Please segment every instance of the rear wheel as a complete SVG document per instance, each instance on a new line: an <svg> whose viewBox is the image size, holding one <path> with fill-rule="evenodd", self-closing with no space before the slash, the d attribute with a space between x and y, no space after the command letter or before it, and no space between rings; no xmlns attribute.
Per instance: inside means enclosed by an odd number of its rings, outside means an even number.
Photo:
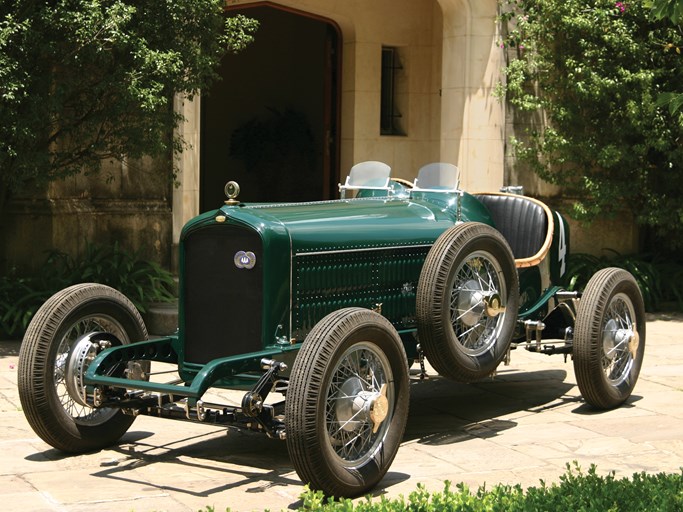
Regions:
<svg viewBox="0 0 683 512"><path fill-rule="evenodd" d="M83 379L89 365L99 352L106 347L148 339L146 328L135 306L121 293L104 285L88 283L75 285L53 295L37 312L28 328L20 349L18 368L18 388L20 399L26 418L33 429L45 442L62 451L76 453L97 450L115 443L127 430L135 417L126 415L119 410L107 408L92 408L86 404ZM144 372L138 364L136 372L139 376ZM121 373L134 370L130 367L120 369Z"/></svg>
<svg viewBox="0 0 683 512"><path fill-rule="evenodd" d="M461 382L469 382L486 376L493 372L508 351L513 334L519 305L518 277L512 253L506 241L500 233L490 226L478 223L464 223L450 228L439 237L428 254L418 284L416 306L419 340L429 361L438 373Z"/></svg>
<svg viewBox="0 0 683 512"><path fill-rule="evenodd" d="M320 321L308 335L293 365L285 407L288 451L299 477L306 483L330 496L354 497L367 492L381 480L396 455L407 421L409 386L408 368L404 348L393 326L382 316L367 309L349 308L332 313Z"/></svg>
<svg viewBox="0 0 683 512"><path fill-rule="evenodd" d="M580 300L577 312L573 345L573 362L578 385L585 400L595 408L608 409L618 406L630 396L638 378L644 354L645 342L645 313L643 299L635 279L629 272L616 268L607 268L596 273L589 281Z"/></svg>

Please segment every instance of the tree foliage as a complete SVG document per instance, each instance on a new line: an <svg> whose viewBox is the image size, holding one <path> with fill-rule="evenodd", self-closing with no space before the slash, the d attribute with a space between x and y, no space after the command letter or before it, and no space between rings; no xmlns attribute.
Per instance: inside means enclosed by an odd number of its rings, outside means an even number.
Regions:
<svg viewBox="0 0 683 512"><path fill-rule="evenodd" d="M191 97L217 77L214 68L226 51L238 51L250 43L257 23L244 17L225 17L219 0L0 0L0 200L30 182L45 182L84 171L91 172L99 169L102 159L166 155L182 149L183 141L171 136L172 129L181 119L172 107L173 93L183 93Z"/></svg>
<svg viewBox="0 0 683 512"><path fill-rule="evenodd" d="M514 141L519 156L530 163L542 178L561 187L565 194L576 198L574 216L585 220L630 210L641 225L646 226L671 250L683 248L683 112L666 106L661 100L663 94L679 95L683 87L682 32L668 21L655 21L643 1L585 0L502 0L502 18L508 30L504 42L513 56L507 66L504 90L511 105L523 111L543 113L544 122L529 130L524 140Z"/></svg>
<svg viewBox="0 0 683 512"><path fill-rule="evenodd" d="M658 20L667 19L678 26L683 30L683 0L645 0L645 5L651 9L651 14L653 18ZM683 110L683 92L666 92L659 95L658 105L663 105L668 107L672 113ZM676 49L680 53L680 47Z"/></svg>
<svg viewBox="0 0 683 512"><path fill-rule="evenodd" d="M651 8L653 17L658 20L663 19L670 19L675 24L683 24L683 0L645 0L646 7Z"/></svg>

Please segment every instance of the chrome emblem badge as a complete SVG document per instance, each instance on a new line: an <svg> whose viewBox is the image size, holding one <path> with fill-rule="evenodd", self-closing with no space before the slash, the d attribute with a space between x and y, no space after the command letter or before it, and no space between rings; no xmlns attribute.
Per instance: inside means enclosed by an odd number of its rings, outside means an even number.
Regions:
<svg viewBox="0 0 683 512"><path fill-rule="evenodd" d="M242 269L246 269L248 270L253 269L256 263L256 256L253 252L249 251L238 251L234 257L234 263L237 268Z"/></svg>

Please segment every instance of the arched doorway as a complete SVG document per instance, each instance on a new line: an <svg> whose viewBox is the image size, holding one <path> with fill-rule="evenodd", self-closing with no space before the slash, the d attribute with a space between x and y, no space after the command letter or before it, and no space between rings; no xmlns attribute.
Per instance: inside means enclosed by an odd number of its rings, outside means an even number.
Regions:
<svg viewBox="0 0 683 512"><path fill-rule="evenodd" d="M253 44L237 55L226 55L218 72L223 78L203 95L201 104L200 211L216 208L224 200L223 187L227 180L236 180L242 188L240 198L248 202L271 201L301 201L326 199L334 196L339 178L339 74L341 38L338 28L332 22L271 4L262 4L228 11L229 15L239 13L258 20L260 25Z"/></svg>

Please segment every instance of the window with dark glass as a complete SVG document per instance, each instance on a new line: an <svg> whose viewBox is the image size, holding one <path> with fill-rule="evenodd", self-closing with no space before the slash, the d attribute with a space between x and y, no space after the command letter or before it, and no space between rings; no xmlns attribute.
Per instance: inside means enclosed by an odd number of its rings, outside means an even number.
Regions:
<svg viewBox="0 0 683 512"><path fill-rule="evenodd" d="M381 89L380 135L406 135L401 125L401 114L397 104L399 84L399 74L403 68L400 61L398 49L394 47L382 47Z"/></svg>

